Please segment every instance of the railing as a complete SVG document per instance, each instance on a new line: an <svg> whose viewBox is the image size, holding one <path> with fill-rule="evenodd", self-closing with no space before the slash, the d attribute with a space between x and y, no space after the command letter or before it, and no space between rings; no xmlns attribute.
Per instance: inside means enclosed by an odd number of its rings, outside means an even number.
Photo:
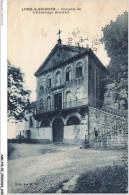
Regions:
<svg viewBox="0 0 129 195"><path fill-rule="evenodd" d="M81 99L75 100L67 102L62 103L61 105L57 103L55 104L57 105L51 105L40 108L37 107L36 110L37 115L39 113L51 112L61 110L74 108L86 105L88 105L88 98L83 98Z"/></svg>
<svg viewBox="0 0 129 195"><path fill-rule="evenodd" d="M126 110L114 109L108 106L102 101L97 99L91 98L85 97L87 98L84 98L80 99L67 102L62 103L61 105L57 103L55 104L57 105L51 105L40 108L38 107L36 108L36 112L37 114L40 113L50 112L61 110L74 108L87 105L91 106L97 109L100 109L107 112L121 116L126 117L126 119L128 115L128 111Z"/></svg>
<svg viewBox="0 0 129 195"><path fill-rule="evenodd" d="M37 115L38 114L42 113L55 111L55 106L53 105L49 105L51 106L40 107L42 108L37 107L36 110Z"/></svg>
<svg viewBox="0 0 129 195"><path fill-rule="evenodd" d="M83 99L73 100L75 101L64 102L63 105L63 109L71 108L78 107L86 105L88 105L88 98L81 98Z"/></svg>

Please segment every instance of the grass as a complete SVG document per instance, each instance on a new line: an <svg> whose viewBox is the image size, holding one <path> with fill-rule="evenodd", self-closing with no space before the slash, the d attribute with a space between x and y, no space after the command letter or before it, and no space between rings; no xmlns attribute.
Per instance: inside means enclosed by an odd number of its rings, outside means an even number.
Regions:
<svg viewBox="0 0 129 195"><path fill-rule="evenodd" d="M15 148L12 144L8 143L8 159L10 159L11 154L14 152Z"/></svg>
<svg viewBox="0 0 129 195"><path fill-rule="evenodd" d="M96 169L96 171L86 173L81 175L76 184L74 193L127 193L128 179L128 171L122 166L113 166L115 167L110 167L100 168Z"/></svg>

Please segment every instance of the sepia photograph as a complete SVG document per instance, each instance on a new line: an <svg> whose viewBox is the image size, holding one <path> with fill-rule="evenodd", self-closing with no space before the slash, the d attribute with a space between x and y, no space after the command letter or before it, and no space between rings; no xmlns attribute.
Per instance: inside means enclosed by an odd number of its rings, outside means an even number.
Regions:
<svg viewBox="0 0 129 195"><path fill-rule="evenodd" d="M7 188L8 194L35 193L33 194L54 193L58 194L65 193L128 193L128 1L62 1L7 1L7 8L7 111Z"/></svg>

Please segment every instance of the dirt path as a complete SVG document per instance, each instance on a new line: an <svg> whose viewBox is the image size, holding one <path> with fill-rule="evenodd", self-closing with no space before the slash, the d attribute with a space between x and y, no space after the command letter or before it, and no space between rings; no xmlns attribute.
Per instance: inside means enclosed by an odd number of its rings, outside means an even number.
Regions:
<svg viewBox="0 0 129 195"><path fill-rule="evenodd" d="M17 149L14 152L11 158L8 162L8 192L11 193L38 193L53 192L53 190L58 189L61 183L69 180L74 176L78 174L84 173L85 171L92 170L98 167L110 166L117 165L122 165L121 157L123 156L123 151L108 150L104 150L80 149L76 146L64 146L56 145L24 144L16 144L14 145Z"/></svg>

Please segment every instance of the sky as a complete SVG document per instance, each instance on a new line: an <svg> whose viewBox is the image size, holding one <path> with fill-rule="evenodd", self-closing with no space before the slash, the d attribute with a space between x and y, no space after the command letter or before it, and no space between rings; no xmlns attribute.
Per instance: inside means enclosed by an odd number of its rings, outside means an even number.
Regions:
<svg viewBox="0 0 129 195"><path fill-rule="evenodd" d="M68 39L73 31L78 28L81 32L81 36L85 37L88 33L89 40L93 40L96 36L98 39L102 37L102 28L109 24L111 20L115 21L117 16L123 13L128 10L128 2L126 1L80 1L65 1L61 1L55 2L51 1L9 1L8 4L8 31L7 29L8 36L8 59L13 66L20 67L25 74L25 88L26 88L32 91L31 97L31 101L36 101L36 79L34 74L41 64L45 59L51 51L57 42L58 37L57 33L59 29L62 31L61 36L62 44L68 44ZM69 11L69 14L54 14L44 14L42 10L37 13L30 10L35 8L54 8L58 11L61 11L61 9L72 8L80 8L75 11ZM101 61L105 66L108 65L110 59L109 59L105 50L104 45L100 44L96 54ZM73 38L72 44L74 45L75 41ZM28 12L26 8L30 8Z"/></svg>

